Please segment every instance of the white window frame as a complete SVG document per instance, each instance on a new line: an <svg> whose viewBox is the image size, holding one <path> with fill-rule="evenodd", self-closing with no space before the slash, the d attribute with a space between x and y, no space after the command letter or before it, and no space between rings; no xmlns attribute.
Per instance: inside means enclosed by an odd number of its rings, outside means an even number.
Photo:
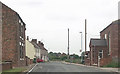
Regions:
<svg viewBox="0 0 120 74"><path fill-rule="evenodd" d="M100 52L100 49L99 51L99 56L100 54L101 53L102 55L102 57L99 59L103 58L103 53L103 49L102 52Z"/></svg>
<svg viewBox="0 0 120 74"><path fill-rule="evenodd" d="M19 18L19 23L21 23L21 20Z"/></svg>
<svg viewBox="0 0 120 74"><path fill-rule="evenodd" d="M109 41L108 45L109 47L108 51L109 49L108 54L109 55L111 55L111 39L110 32L108 38L109 38L108 41L109 39L108 43Z"/></svg>
<svg viewBox="0 0 120 74"><path fill-rule="evenodd" d="M23 23L21 21L21 26L23 26Z"/></svg>
<svg viewBox="0 0 120 74"><path fill-rule="evenodd" d="M105 39L107 39L107 34L105 34Z"/></svg>
<svg viewBox="0 0 120 74"><path fill-rule="evenodd" d="M20 58L20 60L24 60L24 58Z"/></svg>

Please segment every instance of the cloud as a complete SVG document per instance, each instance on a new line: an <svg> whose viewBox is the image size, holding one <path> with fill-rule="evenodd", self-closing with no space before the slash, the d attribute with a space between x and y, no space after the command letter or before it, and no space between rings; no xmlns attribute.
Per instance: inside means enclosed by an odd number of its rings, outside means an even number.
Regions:
<svg viewBox="0 0 120 74"><path fill-rule="evenodd" d="M54 14L49 16L48 15L48 20L59 21L77 21L81 18L80 17L76 16L69 16L61 15L63 16L55 15Z"/></svg>
<svg viewBox="0 0 120 74"><path fill-rule="evenodd" d="M82 31L84 34L84 19L87 19L88 30L88 34L93 34L98 35L100 31L110 24L113 21L117 19L117 2L120 0L11 0L13 1L7 0L1 0L1 1L20 14L21 18L22 16L23 21L25 21L27 29L26 32L30 37L36 38L37 37L40 41L42 37L48 45L45 45L53 51L57 51L58 47L64 52L67 46L66 45L67 40L64 38L67 38L67 29L69 26L71 37L70 35L71 41L71 53L74 51L79 54L79 52L77 51L79 48L80 43L79 42L80 38L79 31ZM63 40L60 44L59 42L61 38ZM52 39L56 38L56 41ZM72 40L75 38L77 38L76 40ZM90 37L91 36L87 37L90 38ZM96 27L98 28L93 28ZM59 34L61 35L56 35ZM88 42L89 44L89 39ZM88 48L89 50L89 45ZM52 41L52 45L51 43ZM56 43L57 42L59 43ZM60 45L62 46L59 46Z"/></svg>

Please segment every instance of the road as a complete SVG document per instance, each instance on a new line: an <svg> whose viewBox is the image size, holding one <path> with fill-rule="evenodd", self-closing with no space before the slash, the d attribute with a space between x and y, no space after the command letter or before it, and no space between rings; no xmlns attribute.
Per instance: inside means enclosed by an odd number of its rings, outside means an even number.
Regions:
<svg viewBox="0 0 120 74"><path fill-rule="evenodd" d="M40 63L35 66L32 70L31 72L108 72L105 70L103 70L99 68L95 67L86 66L80 65L68 64L60 62L49 62L45 63Z"/></svg>

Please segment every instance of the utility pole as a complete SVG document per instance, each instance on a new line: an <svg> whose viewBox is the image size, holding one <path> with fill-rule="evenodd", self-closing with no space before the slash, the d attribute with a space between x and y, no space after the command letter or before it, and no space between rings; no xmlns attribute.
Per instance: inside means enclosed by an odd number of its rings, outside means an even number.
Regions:
<svg viewBox="0 0 120 74"><path fill-rule="evenodd" d="M86 41L87 37L87 27L86 29L87 25L87 20L85 18L85 47L84 58L84 65L85 63L85 58L87 47L86 49L87 43L86 45L87 41L86 43L87 39Z"/></svg>
<svg viewBox="0 0 120 74"><path fill-rule="evenodd" d="M87 27L86 29L87 25L87 20L85 18L85 53L87 49L86 47L86 43L87 43L86 41L87 37L86 39L87 35Z"/></svg>
<svg viewBox="0 0 120 74"><path fill-rule="evenodd" d="M69 58L69 27L68 29L68 60Z"/></svg>
<svg viewBox="0 0 120 74"><path fill-rule="evenodd" d="M82 32L78 32L81 34L81 47L80 52L82 52ZM83 56L85 55L81 55L81 63L83 60Z"/></svg>
<svg viewBox="0 0 120 74"><path fill-rule="evenodd" d="M80 52L82 52L82 32L78 32L81 34L81 47Z"/></svg>

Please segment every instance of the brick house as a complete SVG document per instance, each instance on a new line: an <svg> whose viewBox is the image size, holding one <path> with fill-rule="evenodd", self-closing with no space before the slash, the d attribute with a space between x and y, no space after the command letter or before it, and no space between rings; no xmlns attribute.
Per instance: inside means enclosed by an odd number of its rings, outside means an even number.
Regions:
<svg viewBox="0 0 120 74"><path fill-rule="evenodd" d="M106 39L107 43L108 54L107 52L108 57L103 59L101 59L101 64L105 65L106 64L105 61L107 60L112 60L112 62L118 62L118 60L119 62L118 57L119 59L118 54L120 50L120 20L117 20L113 22L100 32L100 35L101 39ZM110 63L111 61L108 62Z"/></svg>
<svg viewBox="0 0 120 74"><path fill-rule="evenodd" d="M89 44L90 50L90 65L99 66L100 62L100 59L105 58L107 57L106 53L107 55L107 44L106 39L91 39L90 42L90 46Z"/></svg>
<svg viewBox="0 0 120 74"><path fill-rule="evenodd" d="M12 62L13 67L15 67L24 66L25 64L25 33L26 27L25 29L25 24L17 12L16 12L4 4L0 2L2 5L2 17L1 15L2 19L2 26L0 26L2 30L1 29L0 31L2 31L2 41L1 40L0 42L2 42L2 57L2 61L6 62L7 61Z"/></svg>
<svg viewBox="0 0 120 74"><path fill-rule="evenodd" d="M48 51L44 46L44 44L40 41L38 41L38 44L41 50L41 59L45 60L43 61L48 61Z"/></svg>
<svg viewBox="0 0 120 74"><path fill-rule="evenodd" d="M90 51L86 51L85 54L86 58L85 59L85 65L91 65L90 60Z"/></svg>
<svg viewBox="0 0 120 74"><path fill-rule="evenodd" d="M90 42L90 47L89 45L90 49L90 59L91 59L90 61L91 65L103 66L108 64L112 62L114 62L118 63L119 59L119 54L118 54L120 50L120 24L119 20L117 20L113 22L100 32L100 39L91 39Z"/></svg>

